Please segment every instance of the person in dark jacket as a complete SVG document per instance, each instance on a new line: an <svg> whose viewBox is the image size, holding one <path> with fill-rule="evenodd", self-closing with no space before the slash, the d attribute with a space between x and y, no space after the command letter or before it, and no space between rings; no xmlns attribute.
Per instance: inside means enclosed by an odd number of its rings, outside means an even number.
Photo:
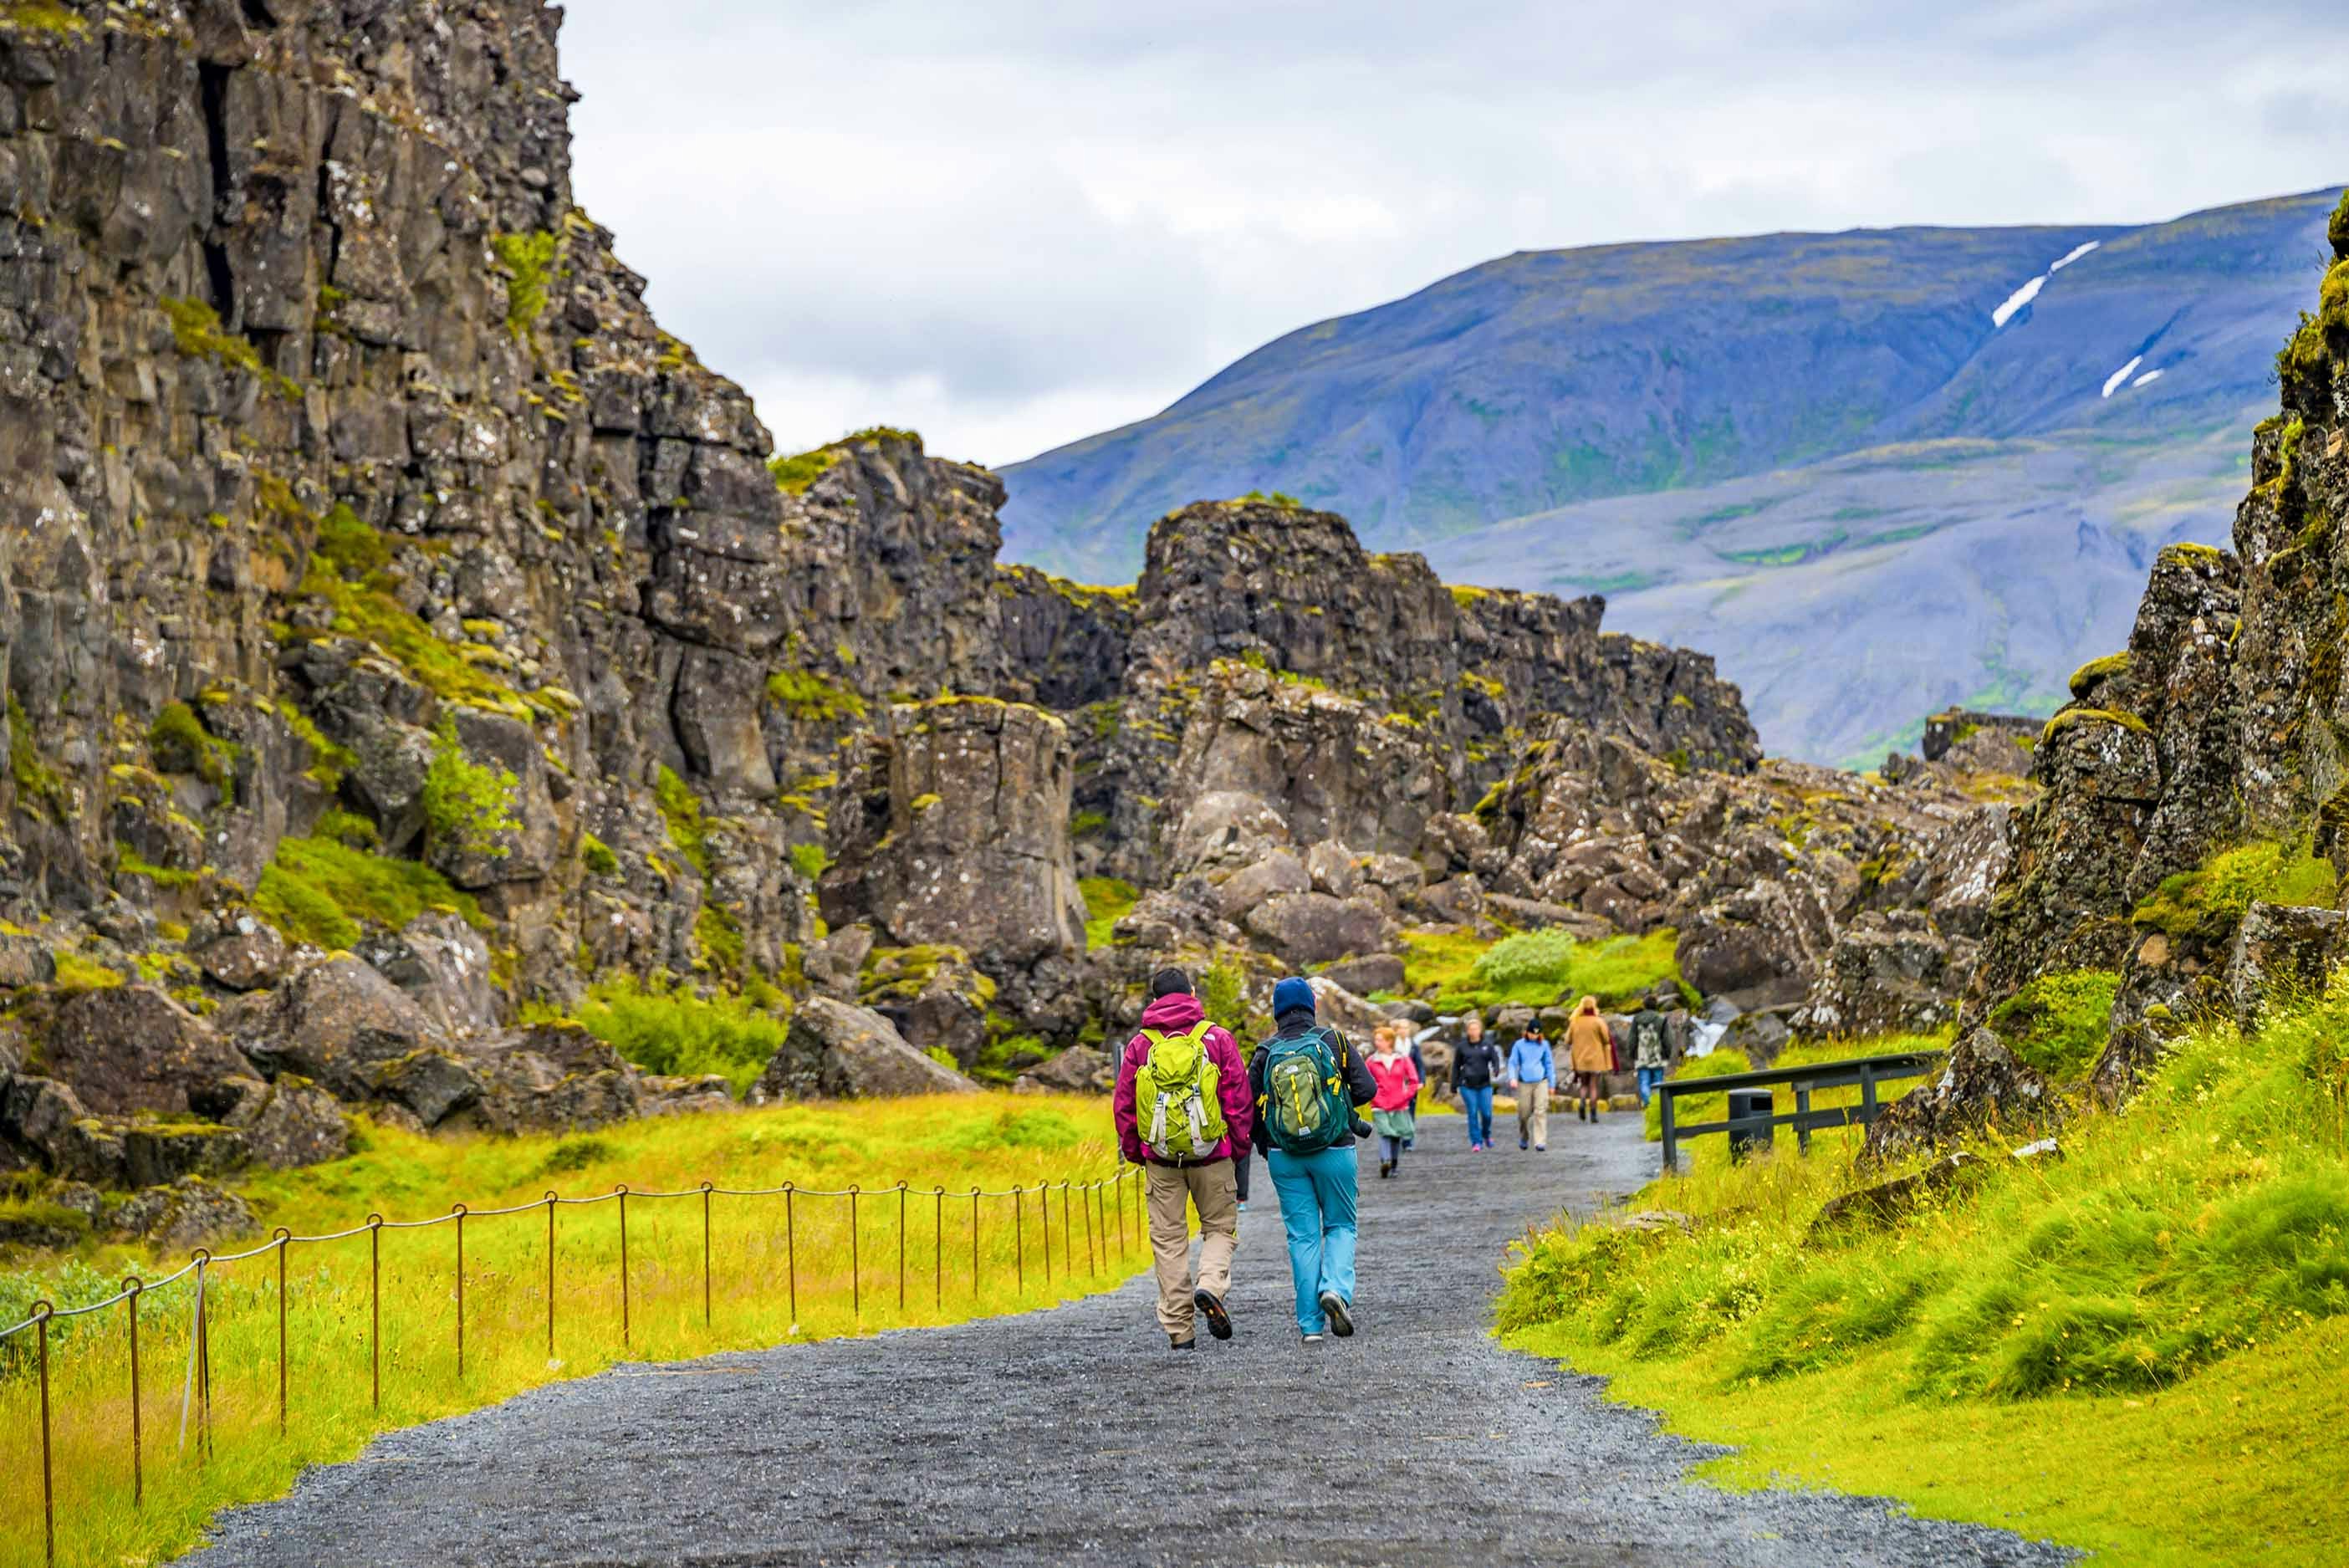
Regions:
<svg viewBox="0 0 2349 1568"><path fill-rule="evenodd" d="M1356 1130L1367 1131L1356 1117L1328 1148L1295 1156L1275 1146L1269 1135L1257 1137L1279 1199L1292 1271L1296 1316L1305 1345L1319 1345L1326 1331L1345 1338L1354 1332L1352 1311L1358 1201ZM1258 1107L1269 1092L1266 1078L1272 1043L1316 1030L1316 999L1308 981L1291 976L1278 982L1274 993L1275 1036L1255 1050L1249 1061L1250 1083ZM1377 1088L1358 1050L1333 1027L1327 1030L1337 1055L1347 1100L1355 1108L1372 1101Z"/></svg>
<svg viewBox="0 0 2349 1568"><path fill-rule="evenodd" d="M1494 1085L1504 1070L1504 1058L1497 1045L1485 1039L1482 1016L1472 1013L1464 1023L1464 1039L1455 1049L1453 1069L1453 1087L1461 1097L1467 1123L1470 1150L1481 1152L1491 1147Z"/></svg>

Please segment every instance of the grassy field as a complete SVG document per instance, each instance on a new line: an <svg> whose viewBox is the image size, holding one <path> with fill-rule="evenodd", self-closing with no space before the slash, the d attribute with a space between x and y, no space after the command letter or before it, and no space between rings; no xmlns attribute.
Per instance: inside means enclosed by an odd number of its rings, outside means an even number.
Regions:
<svg viewBox="0 0 2349 1568"><path fill-rule="evenodd" d="M217 1506L280 1494L304 1465L348 1459L376 1432L480 1407L535 1385L609 1366L1030 1309L1112 1286L1147 1264L1133 1179L1094 1189L1117 1173L1106 1106L1097 1099L986 1096L809 1106L654 1120L566 1137L436 1139L371 1128L364 1151L325 1166L258 1177L243 1187L268 1223L306 1235L364 1225L370 1211L401 1221L519 1204L523 1213L465 1220L460 1369L456 1224L382 1231L287 1251L287 1419L278 1432L278 1283L274 1252L211 1271L206 1295L212 1382L212 1443L205 1458L194 1417L184 1452L178 1435L189 1361L192 1293L185 1281L142 1301L139 1348L145 1501L132 1506L130 1363L124 1310L57 1324L51 1348L59 1563L152 1563L190 1547ZM0 1345L0 1564L41 1562L39 1395L29 1332ZM11 1324L36 1290L75 1305L132 1269L152 1278L178 1265L108 1254L34 1275L0 1276L0 1310ZM701 1180L724 1188L865 1189L849 1197L711 1195L705 1234ZM551 1346L547 1192L602 1202L555 1206ZM640 1194L626 1202L626 1293L622 1293L620 1181Z"/></svg>
<svg viewBox="0 0 2349 1568"><path fill-rule="evenodd" d="M1692 1228L1628 1229L1609 1218L1541 1233L1515 1261L1500 1320L1509 1343L1611 1378L1612 1397L1661 1411L1673 1430L1738 1449L1699 1472L1725 1486L1799 1485L1890 1495L1927 1515L1995 1524L2092 1550L2096 1561L2132 1564L2303 1563L2337 1559L2349 1461L2333 1424L2349 1368L2349 989L2276 1016L2251 1040L2215 1024L2189 1038L2125 1114L2078 1112L2062 1133L2063 1158L2014 1162L2000 1140L1982 1143L1980 1175L1894 1222L1813 1233L1824 1200L1876 1177L1854 1170L1857 1134L1820 1135L1807 1160L1786 1148L1731 1168L1717 1139L1704 1139L1691 1174L1651 1184L1631 1204L1692 1215Z"/></svg>

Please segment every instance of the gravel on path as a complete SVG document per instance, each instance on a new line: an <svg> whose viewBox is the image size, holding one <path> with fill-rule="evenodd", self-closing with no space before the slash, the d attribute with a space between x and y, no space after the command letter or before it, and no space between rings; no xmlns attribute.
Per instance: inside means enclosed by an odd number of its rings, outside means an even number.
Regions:
<svg viewBox="0 0 2349 1568"><path fill-rule="evenodd" d="M1562 1208L1584 1210L1637 1188L1655 1168L1635 1116L1612 1116L1597 1127L1555 1120L1547 1153L1467 1153L1459 1119L1431 1116L1395 1180L1363 1160L1357 1337L1306 1348L1295 1330L1278 1202L1259 1162L1229 1299L1237 1334L1177 1359L1155 1324L1146 1275L1109 1294L1027 1315L614 1371L529 1392L495 1407L382 1437L357 1460L308 1471L285 1499L224 1513L195 1567L741 1564L1434 1564L2037 1565L2069 1562L2067 1550L1991 1529L1917 1520L1888 1501L1812 1491L1729 1492L1682 1479L1687 1467L1719 1451L1661 1434L1652 1416L1606 1403L1602 1383L1500 1348L1489 1336L1490 1303L1508 1241Z"/></svg>

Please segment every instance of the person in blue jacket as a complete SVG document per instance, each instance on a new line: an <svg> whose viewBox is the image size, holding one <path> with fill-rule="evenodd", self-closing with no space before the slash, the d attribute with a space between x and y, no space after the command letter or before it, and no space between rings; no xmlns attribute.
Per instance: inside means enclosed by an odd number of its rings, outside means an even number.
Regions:
<svg viewBox="0 0 2349 1568"><path fill-rule="evenodd" d="M1546 1038L1539 1019L1528 1021L1521 1036L1512 1046L1506 1066L1516 1107L1520 1149L1547 1149L1547 1101L1556 1080L1555 1060L1550 1044Z"/></svg>
<svg viewBox="0 0 2349 1568"><path fill-rule="evenodd" d="M1317 1151L1292 1155L1278 1145L1270 1127L1261 1128L1255 1145L1265 1158L1279 1201L1292 1271L1296 1317L1304 1345L1320 1346L1326 1331L1342 1338L1354 1334L1353 1297L1358 1195L1356 1139L1372 1130L1350 1113L1347 1127ZM1291 976L1278 982L1272 994L1276 1035L1257 1046L1249 1060L1250 1084L1259 1107L1267 1106L1268 1066L1277 1045L1319 1031L1330 1051L1350 1106L1357 1108L1373 1099L1377 1088L1360 1053L1337 1029L1317 1023L1315 994L1307 980Z"/></svg>

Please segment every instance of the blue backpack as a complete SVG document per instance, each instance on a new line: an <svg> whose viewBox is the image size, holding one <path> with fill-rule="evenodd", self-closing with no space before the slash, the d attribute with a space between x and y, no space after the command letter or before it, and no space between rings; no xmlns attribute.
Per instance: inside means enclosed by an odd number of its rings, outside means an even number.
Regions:
<svg viewBox="0 0 2349 1568"><path fill-rule="evenodd" d="M1259 1101L1260 1118L1274 1145L1288 1154L1303 1156L1330 1147L1348 1133L1352 1118L1341 1068L1344 1045L1329 1027L1319 1025L1298 1035L1278 1035L1259 1044L1257 1052L1266 1057L1265 1091Z"/></svg>

